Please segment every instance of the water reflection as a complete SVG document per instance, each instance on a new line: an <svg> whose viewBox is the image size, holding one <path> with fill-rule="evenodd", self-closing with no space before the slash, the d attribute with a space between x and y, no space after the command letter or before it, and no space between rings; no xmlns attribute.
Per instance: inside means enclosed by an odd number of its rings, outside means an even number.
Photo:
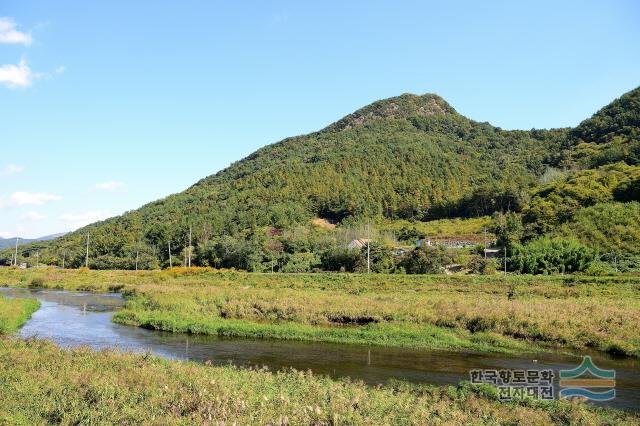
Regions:
<svg viewBox="0 0 640 426"><path fill-rule="evenodd" d="M468 380L469 369L553 369L574 368L579 362L579 358L558 354L541 353L523 357L511 357L500 355L433 351L305 342L220 338L213 336L198 336L161 332L111 323L112 312L125 303L119 294L102 294L48 290L0 289L7 297L34 297L41 301L42 307L20 331L21 336L49 339L64 347L88 346L95 349L118 348L123 350L151 352L170 359L208 361L215 365L232 364L245 367L265 367L276 370L292 367L299 370L310 370L317 374L325 374L335 377L349 377L370 384L384 383L394 379L420 383L443 384L455 384L462 380ZM600 367L617 369L617 398L607 404L617 407L638 409L640 405L640 367L635 359L616 360L598 354L594 359Z"/></svg>

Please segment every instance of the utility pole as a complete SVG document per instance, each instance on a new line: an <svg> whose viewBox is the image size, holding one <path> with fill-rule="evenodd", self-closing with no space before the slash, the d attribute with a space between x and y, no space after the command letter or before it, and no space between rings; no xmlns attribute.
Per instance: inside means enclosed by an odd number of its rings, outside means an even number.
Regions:
<svg viewBox="0 0 640 426"><path fill-rule="evenodd" d="M87 233L86 251L85 265L87 269L89 268L88 264L89 256L89 243L90 233Z"/></svg>
<svg viewBox="0 0 640 426"><path fill-rule="evenodd" d="M370 226L370 222L368 222L367 227L367 273L370 273L370 247L371 237Z"/></svg>
<svg viewBox="0 0 640 426"><path fill-rule="evenodd" d="M138 271L139 257L139 253L141 242L141 237L139 237L136 246L136 253L135 266L135 270Z"/></svg>
<svg viewBox="0 0 640 426"><path fill-rule="evenodd" d="M483 229L484 235L484 258L486 261L487 255L487 238L486 225Z"/></svg>
<svg viewBox="0 0 640 426"><path fill-rule="evenodd" d="M189 233L189 238L188 257L188 266L190 269L191 265L192 247L192 227L190 224Z"/></svg>
<svg viewBox="0 0 640 426"><path fill-rule="evenodd" d="M505 244L504 251L504 274L506 277L507 271L507 249Z"/></svg>
<svg viewBox="0 0 640 426"><path fill-rule="evenodd" d="M18 267L17 261L18 245L19 237L16 237L15 251L14 260L15 258L14 265L14 266Z"/></svg>
<svg viewBox="0 0 640 426"><path fill-rule="evenodd" d="M62 269L65 269L65 265L66 251L63 251L62 267Z"/></svg>
<svg viewBox="0 0 640 426"><path fill-rule="evenodd" d="M171 248L170 241L168 242L168 246L169 258L170 268L172 268L172 261Z"/></svg>
<svg viewBox="0 0 640 426"><path fill-rule="evenodd" d="M36 252L36 267L40 266L39 265L39 252Z"/></svg>

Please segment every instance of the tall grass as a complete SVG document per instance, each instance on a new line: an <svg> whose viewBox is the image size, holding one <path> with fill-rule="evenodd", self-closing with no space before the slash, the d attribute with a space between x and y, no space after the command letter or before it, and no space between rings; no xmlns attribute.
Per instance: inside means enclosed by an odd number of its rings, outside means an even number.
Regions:
<svg viewBox="0 0 640 426"><path fill-rule="evenodd" d="M44 286L73 289L122 291L128 298L125 308L114 317L118 322L163 330L236 336L327 341L427 348L505 351L520 351L544 346L575 349L591 348L612 353L640 356L640 277L520 276L499 277L370 275L344 274L256 274L175 269L160 272L90 271L0 271L0 283L26 286L39 276Z"/></svg>
<svg viewBox="0 0 640 426"><path fill-rule="evenodd" d="M469 385L441 387L400 384L378 387L371 387L346 380L337 381L303 372L291 371L275 373L229 367L215 367L186 362L169 361L146 355L125 354L117 352L94 352L88 349L64 350L46 342L3 339L0 345L0 424L144 424L157 425L180 424L260 424L283 425L313 424L317 425L456 424L631 424L640 422L639 416L619 411L596 408L575 402L557 401L547 403L525 402L500 403L488 388L475 388Z"/></svg>
<svg viewBox="0 0 640 426"><path fill-rule="evenodd" d="M0 335L7 335L15 332L30 318L33 313L39 309L40 304L37 300L31 299L8 299L1 295L0 296Z"/></svg>

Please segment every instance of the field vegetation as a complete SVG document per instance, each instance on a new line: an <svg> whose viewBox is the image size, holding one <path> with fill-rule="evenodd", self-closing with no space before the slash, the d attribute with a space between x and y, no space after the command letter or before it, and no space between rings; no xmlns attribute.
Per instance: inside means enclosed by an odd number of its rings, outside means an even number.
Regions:
<svg viewBox="0 0 640 426"><path fill-rule="evenodd" d="M309 372L289 371L273 373L267 371L208 366L189 362L169 361L147 355L126 354L117 352L96 352L86 349L64 350L46 342L2 338L0 344L0 423L16 425L49 424L139 424L143 418L145 424L159 425L174 424L267 424L275 425L304 424L348 425L359 424L524 424L532 425L565 424L632 424L640 421L638 415L621 411L597 408L577 402L562 401L540 402L522 400L509 403L498 402L494 389L463 384L446 387L423 386L398 383L375 387L366 386L361 383L314 376Z"/></svg>
<svg viewBox="0 0 640 426"><path fill-rule="evenodd" d="M593 349L621 355L640 356L640 292L640 278L632 276L599 277L551 276L423 276L373 274L258 274L212 271L200 268L178 268L171 270L154 272L47 270L22 271L7 269L0 272L0 282L6 285L123 292L127 298L125 308L115 314L114 321L161 330L233 336L324 341L440 349L516 352L539 350L543 347L573 350Z"/></svg>
<svg viewBox="0 0 640 426"><path fill-rule="evenodd" d="M600 277L560 276L508 276L503 278L479 276L352 274L262 274L212 270L207 268L178 268L162 271L108 271L37 269L26 270L0 269L0 285L91 291L123 292L127 299L126 307L115 315L115 321L157 329L260 338L299 339L440 349L516 352L554 348L582 349L586 347L639 357L640 278L631 276ZM294 370L275 372L165 360L149 355L84 349L64 350L48 342L0 337L0 424L138 424L142 418L148 424L527 424L631 424L640 422L638 414L594 407L575 401L530 401L499 402L494 388L461 383L455 386L416 385L398 382L373 387L345 379L336 380ZM0 298L0 324L9 324L4 333L14 332L39 305L35 300Z"/></svg>
<svg viewBox="0 0 640 426"><path fill-rule="evenodd" d="M38 301L31 299L13 299L9 300L0 294L0 336L13 333L28 320L31 316L40 306Z"/></svg>

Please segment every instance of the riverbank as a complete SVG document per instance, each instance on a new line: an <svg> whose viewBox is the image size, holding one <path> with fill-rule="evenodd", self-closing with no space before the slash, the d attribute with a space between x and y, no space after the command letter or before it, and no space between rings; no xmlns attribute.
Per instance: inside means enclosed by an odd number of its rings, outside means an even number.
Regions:
<svg viewBox="0 0 640 426"><path fill-rule="evenodd" d="M640 421L638 415L616 410L598 408L577 402L555 401L546 403L530 401L503 403L496 399L495 392L486 387L476 388L466 384L447 387L423 386L400 384L378 387L371 387L345 380L338 381L294 371L276 373L227 367L204 366L196 363L169 361L151 356L106 351L96 352L86 349L64 350L46 342L3 338L0 343L0 419L10 424L60 423L67 424L93 423L134 424L143 419L149 424L213 424L218 423L259 424L496 424L632 424Z"/></svg>
<svg viewBox="0 0 640 426"><path fill-rule="evenodd" d="M33 313L39 309L40 304L37 300L31 299L7 299L0 294L0 336L11 334L17 331L23 324L27 322Z"/></svg>
<svg viewBox="0 0 640 426"><path fill-rule="evenodd" d="M186 269L162 271L10 270L0 270L0 283L13 286L57 288L75 290L122 292L128 298L125 307L114 316L114 320L126 324L161 330L229 336L353 343L432 349L489 351L515 353L549 348L578 351L588 349L629 356L640 357L640 291L640 277L518 276L499 277L326 274L257 274Z"/></svg>

